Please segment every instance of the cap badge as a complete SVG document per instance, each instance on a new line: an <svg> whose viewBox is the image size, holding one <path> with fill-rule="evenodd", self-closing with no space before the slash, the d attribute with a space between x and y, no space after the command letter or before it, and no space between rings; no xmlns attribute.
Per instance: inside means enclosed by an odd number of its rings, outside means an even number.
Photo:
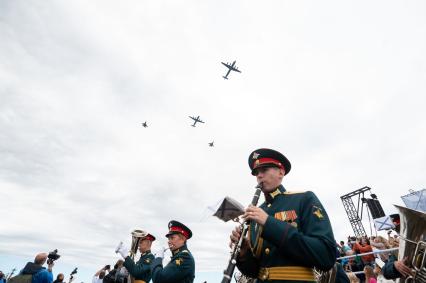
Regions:
<svg viewBox="0 0 426 283"><path fill-rule="evenodd" d="M254 151L252 158L253 159L257 159L258 158L260 154L259 154L255 152Z"/></svg>

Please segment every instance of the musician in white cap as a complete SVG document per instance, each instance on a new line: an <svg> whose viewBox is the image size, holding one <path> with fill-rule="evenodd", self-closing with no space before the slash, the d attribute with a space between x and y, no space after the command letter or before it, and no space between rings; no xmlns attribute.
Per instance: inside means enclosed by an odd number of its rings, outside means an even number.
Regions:
<svg viewBox="0 0 426 283"><path fill-rule="evenodd" d="M151 247L152 243L155 239L155 237L149 233L140 239L138 247L141 254L140 258L136 263L129 255L129 251L121 242L116 251L118 253L124 258L124 266L128 271L135 279L134 283L148 283L151 279L151 273L150 266L153 260L154 260L154 256L151 252Z"/></svg>

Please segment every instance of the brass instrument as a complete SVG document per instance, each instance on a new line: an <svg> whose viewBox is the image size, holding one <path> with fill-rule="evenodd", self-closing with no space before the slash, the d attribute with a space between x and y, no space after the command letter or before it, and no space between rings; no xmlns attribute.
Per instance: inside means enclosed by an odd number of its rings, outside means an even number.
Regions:
<svg viewBox="0 0 426 283"><path fill-rule="evenodd" d="M132 238L131 247L129 253L130 258L134 261L135 260L135 256L137 253L139 245L140 240L148 235L148 233L140 229L136 229L131 232ZM137 281L129 272L128 277L128 282L133 283L134 283Z"/></svg>
<svg viewBox="0 0 426 283"><path fill-rule="evenodd" d="M398 259L401 260L408 256L407 263L407 266L413 269L415 275L404 278L399 278L401 283L409 282L418 283L426 283L426 213L395 205L395 207L400 211L400 238Z"/></svg>
<svg viewBox="0 0 426 283"><path fill-rule="evenodd" d="M247 220L241 224L240 229L241 227L241 234L237 244L235 244L231 253L231 257L228 263L228 265L225 271L224 272L223 278L221 282L224 283L230 283L232 279L232 277L236 264L238 256L239 256L243 241L247 233L249 224ZM261 183L256 186L256 190L252 200L251 205L256 206L258 202L261 192L262 185Z"/></svg>
<svg viewBox="0 0 426 283"><path fill-rule="evenodd" d="M134 258L138 250L138 248L140 240L148 235L148 233L140 229L136 229L131 232L132 237L132 241L130 251L130 255L129 255L134 261Z"/></svg>

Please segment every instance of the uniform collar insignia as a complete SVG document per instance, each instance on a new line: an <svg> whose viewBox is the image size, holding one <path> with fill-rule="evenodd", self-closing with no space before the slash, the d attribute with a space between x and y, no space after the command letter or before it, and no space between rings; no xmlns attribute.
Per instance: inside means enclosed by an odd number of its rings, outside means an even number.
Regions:
<svg viewBox="0 0 426 283"><path fill-rule="evenodd" d="M255 152L254 152L252 156L252 159L257 159L258 158L260 154L259 154Z"/></svg>
<svg viewBox="0 0 426 283"><path fill-rule="evenodd" d="M186 244L184 244L184 245L172 252L173 256L174 256L178 253L187 249Z"/></svg>
<svg viewBox="0 0 426 283"><path fill-rule="evenodd" d="M151 253L151 251L149 250L140 255L143 256L144 256Z"/></svg>
<svg viewBox="0 0 426 283"><path fill-rule="evenodd" d="M269 196L273 199L278 195L279 195L285 192L285 190L283 186L281 185L277 187L276 190L272 191L274 192L269 193Z"/></svg>
<svg viewBox="0 0 426 283"><path fill-rule="evenodd" d="M277 195L281 194L281 192L278 187L276 190L270 193L269 194L272 199L274 199Z"/></svg>

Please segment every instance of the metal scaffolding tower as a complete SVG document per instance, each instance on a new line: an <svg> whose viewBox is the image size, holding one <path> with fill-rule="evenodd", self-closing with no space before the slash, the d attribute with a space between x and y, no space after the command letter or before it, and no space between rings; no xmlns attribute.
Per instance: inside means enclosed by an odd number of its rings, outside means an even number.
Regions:
<svg viewBox="0 0 426 283"><path fill-rule="evenodd" d="M345 195L341 196L341 199L351 225L356 237L363 236L367 236L361 220L362 220L363 207L364 201L364 192L372 190L368 187L364 187L354 191ZM356 209L352 199L353 196L358 196L358 203ZM361 207L361 212L359 215L360 209Z"/></svg>

